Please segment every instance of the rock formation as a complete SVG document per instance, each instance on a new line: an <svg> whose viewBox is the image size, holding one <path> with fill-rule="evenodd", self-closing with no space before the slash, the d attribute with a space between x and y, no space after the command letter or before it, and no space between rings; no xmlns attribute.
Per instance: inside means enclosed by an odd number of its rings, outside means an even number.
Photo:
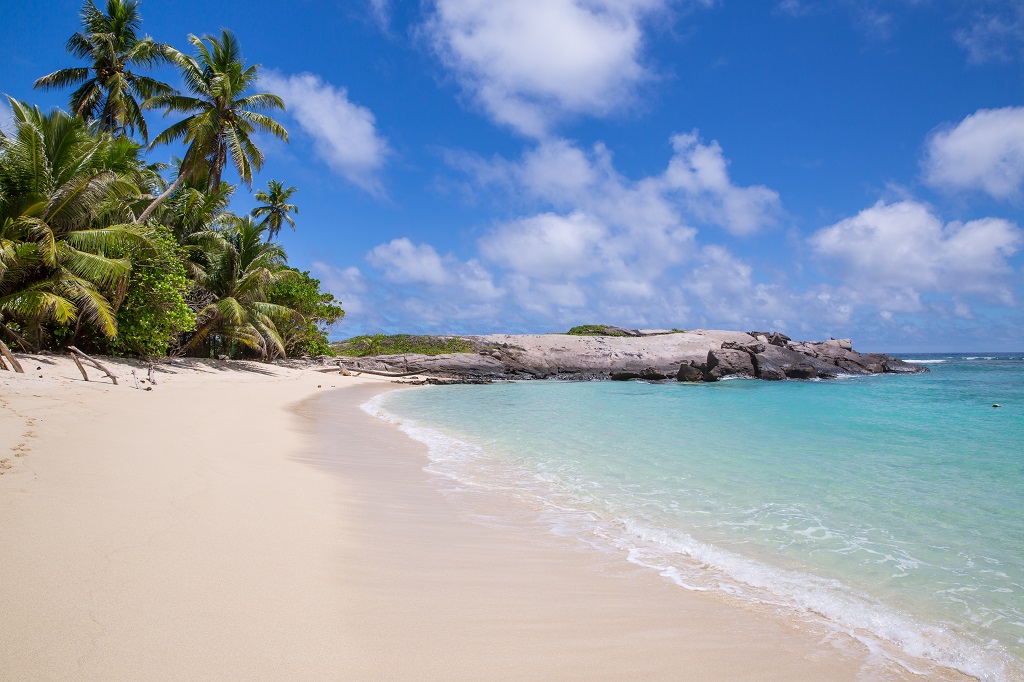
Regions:
<svg viewBox="0 0 1024 682"><path fill-rule="evenodd" d="M457 379L501 379L639 380L658 381L669 379L685 382L710 382L729 377L746 377L770 380L831 378L841 375L923 372L925 368L882 354L864 354L854 351L848 339L832 339L822 342L795 342L780 332L743 332L708 330L695 330L686 332L645 334L623 337L548 335L496 335L463 337L473 344L477 352L431 356L421 355L382 356L369 358L345 358L345 366L354 372L360 369L399 372L420 370L432 376Z"/></svg>

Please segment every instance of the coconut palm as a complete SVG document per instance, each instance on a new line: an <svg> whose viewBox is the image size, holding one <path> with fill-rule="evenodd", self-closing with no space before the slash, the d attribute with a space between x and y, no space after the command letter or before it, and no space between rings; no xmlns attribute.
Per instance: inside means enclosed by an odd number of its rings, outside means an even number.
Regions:
<svg viewBox="0 0 1024 682"><path fill-rule="evenodd" d="M217 253L211 266L199 282L213 299L198 312L196 331L184 346L185 351L206 354L224 349L226 344L237 343L256 351L263 357L285 355L285 346L274 321L297 316L294 310L268 302L270 287L286 278L294 275L293 271L284 268L286 261L285 252L279 244L263 240L265 229L249 217L236 219L234 225L223 231L223 248Z"/></svg>
<svg viewBox="0 0 1024 682"><path fill-rule="evenodd" d="M128 259L109 256L130 246L144 247L148 241L131 226L115 223L129 212L125 205L137 195L142 165L138 157L140 146L127 138L115 138L98 130L98 125L60 111L45 114L35 108L9 98L15 121L13 134L0 138L0 330L26 346L25 333L31 332L39 344L44 323L68 325L87 321L108 337L116 336L114 309L107 293L122 290L131 267Z"/></svg>
<svg viewBox="0 0 1024 682"><path fill-rule="evenodd" d="M137 69L148 69L166 61L164 45L147 36L140 36L141 18L136 0L107 0L105 13L97 8L92 0L87 0L80 13L83 30L75 33L66 43L67 50L75 56L90 62L88 66L61 69L37 80L34 87L48 89L78 86L70 96L69 105L71 111L85 119L98 121L101 129L118 135L141 133L143 140L148 140L148 131L140 103L155 95L173 92L168 85L138 73Z"/></svg>
<svg viewBox="0 0 1024 682"><path fill-rule="evenodd" d="M251 188L253 172L262 168L264 155L250 138L252 132L261 131L287 141L288 133L278 122L263 112L270 110L284 110L284 104L279 96L269 93L247 93L256 85L259 65L245 66L236 37L225 28L219 38L209 35L199 38L190 34L189 39L196 51L196 56L188 56L170 47L166 52L168 58L180 71L190 95L171 93L158 94L143 104L147 108L165 108L167 113L185 114L186 118L172 125L153 140L153 145L183 141L187 147L177 179L145 210L138 220L143 221L190 176L205 169L208 174L208 188L218 188L229 159L242 181Z"/></svg>
<svg viewBox="0 0 1024 682"><path fill-rule="evenodd" d="M260 224L268 229L268 240L274 240L285 222L294 230L296 224L289 213L298 213L298 207L287 202L295 191L295 187L284 188L283 183L271 179L268 183L268 191L258 190L255 195L256 200L264 203L252 210L252 217L264 217Z"/></svg>

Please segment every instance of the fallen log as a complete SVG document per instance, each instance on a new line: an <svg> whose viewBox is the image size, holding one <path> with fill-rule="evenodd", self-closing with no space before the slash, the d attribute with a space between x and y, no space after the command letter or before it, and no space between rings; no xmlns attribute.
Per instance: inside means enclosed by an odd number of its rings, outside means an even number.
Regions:
<svg viewBox="0 0 1024 682"><path fill-rule="evenodd" d="M400 378L418 375L428 373L426 370L411 371L403 373L386 372L382 371L370 370L363 368L352 368L360 373L364 373L379 376L391 378ZM343 366L339 366L342 373L348 369ZM333 371L335 370L320 370L324 372Z"/></svg>
<svg viewBox="0 0 1024 682"><path fill-rule="evenodd" d="M118 385L118 377L103 365L96 360L75 347L76 346L68 346L69 350L85 359L98 369L106 374L112 381L114 385Z"/></svg>

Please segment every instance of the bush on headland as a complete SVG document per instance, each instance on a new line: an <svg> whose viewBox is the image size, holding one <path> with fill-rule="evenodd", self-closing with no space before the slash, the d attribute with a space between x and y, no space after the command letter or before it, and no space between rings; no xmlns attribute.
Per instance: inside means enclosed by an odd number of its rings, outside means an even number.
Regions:
<svg viewBox="0 0 1024 682"><path fill-rule="evenodd" d="M473 353L477 348L468 340L458 337L399 334L395 335L374 334L354 337L345 341L332 344L331 348L337 355L353 357L364 357L388 355L417 354L432 356L455 353Z"/></svg>
<svg viewBox="0 0 1024 682"><path fill-rule="evenodd" d="M67 42L69 50L85 63L41 77L35 87L70 89L69 110L46 111L8 97L14 118L9 130L0 131L0 340L25 352L74 346L105 354L148 356L180 354L271 359L291 354L330 354L325 328L345 315L339 303L308 273L288 267L285 249L273 239L285 223L294 229L295 204L288 203L296 189L272 179L255 197L259 204L246 216L230 210L237 187L222 179L230 167L251 192L254 174L264 166L256 132L287 140L287 132L270 114L285 107L278 96L256 91L259 65L246 65L234 34L224 29L218 35L188 36L192 55L140 34L141 18L136 0L108 0L101 10L88 0L80 11L81 29ZM154 109L185 117L151 139L143 111ZM156 65L169 65L179 72L185 93L144 74ZM150 159L155 146L182 144L182 158Z"/></svg>
<svg viewBox="0 0 1024 682"><path fill-rule="evenodd" d="M608 325L581 325L573 327L566 332L568 335L585 336L607 336L622 337L629 336L626 331L620 328Z"/></svg>

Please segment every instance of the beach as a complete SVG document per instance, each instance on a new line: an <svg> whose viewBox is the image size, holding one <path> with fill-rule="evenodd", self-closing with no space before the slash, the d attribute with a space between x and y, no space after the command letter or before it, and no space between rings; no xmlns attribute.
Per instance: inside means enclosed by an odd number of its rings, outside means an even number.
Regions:
<svg viewBox="0 0 1024 682"><path fill-rule="evenodd" d="M495 503L492 524L472 520L440 491L426 471L425 446L358 408L374 395L396 387L384 378L343 376L243 362L184 362L159 367L156 386L134 387L128 366L111 362L121 386L96 378L84 383L71 361L54 356L23 356L27 375L0 372L0 544L4 576L0 584L0 655L4 679L781 679L861 680L867 653L774 615L681 589L656 573L516 522ZM871 679L914 679L908 670L874 663Z"/></svg>

